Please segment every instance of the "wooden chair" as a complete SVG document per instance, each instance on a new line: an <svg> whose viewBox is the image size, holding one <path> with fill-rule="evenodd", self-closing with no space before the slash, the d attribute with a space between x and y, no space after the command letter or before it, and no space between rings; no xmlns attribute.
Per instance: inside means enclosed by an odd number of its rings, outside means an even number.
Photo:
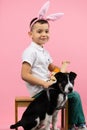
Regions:
<svg viewBox="0 0 87 130"><path fill-rule="evenodd" d="M26 107L35 99L33 98L32 98L20 96L21 97L16 97L15 100L15 124L18 120L18 108L21 107ZM66 104L66 107L62 109L61 110L61 130L68 130L68 101ZM15 129L17 130L17 128Z"/></svg>

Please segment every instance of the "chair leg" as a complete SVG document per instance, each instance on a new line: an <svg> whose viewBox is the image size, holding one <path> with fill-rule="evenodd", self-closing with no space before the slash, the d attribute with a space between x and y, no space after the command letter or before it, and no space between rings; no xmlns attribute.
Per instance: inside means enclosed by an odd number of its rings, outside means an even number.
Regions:
<svg viewBox="0 0 87 130"><path fill-rule="evenodd" d="M68 102L67 100L65 108L62 108L61 111L61 129L64 130L68 130Z"/></svg>
<svg viewBox="0 0 87 130"><path fill-rule="evenodd" d="M18 108L16 100L15 102L15 123L17 123L18 119ZM18 130L17 127L16 130Z"/></svg>
<svg viewBox="0 0 87 130"><path fill-rule="evenodd" d="M65 112L64 114L64 109L65 108L61 109L61 127L63 130L64 126L64 120L65 116L64 118L65 114L64 116Z"/></svg>
<svg viewBox="0 0 87 130"><path fill-rule="evenodd" d="M68 100L66 103L65 116L65 130L68 130Z"/></svg>

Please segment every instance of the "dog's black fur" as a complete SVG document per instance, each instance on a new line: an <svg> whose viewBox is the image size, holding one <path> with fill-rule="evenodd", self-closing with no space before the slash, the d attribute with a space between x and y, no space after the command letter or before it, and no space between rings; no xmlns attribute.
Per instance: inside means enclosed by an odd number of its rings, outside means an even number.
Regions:
<svg viewBox="0 0 87 130"><path fill-rule="evenodd" d="M49 125L52 119L53 118L51 118L53 114L55 115L54 113L57 107L63 106L62 105L62 104L64 105L66 101L66 95L71 92L73 91L74 80L76 76L77 75L73 72L67 73L62 73L60 72L55 75L55 76L57 80L57 82L52 85L46 90L42 90L41 94L36 98L34 100L27 108L23 114L21 120L19 121L15 124L10 126L10 129L14 129L20 126L21 126L25 129L23 130L35 130L41 123L42 121L46 127L45 130L49 129ZM55 129L55 126L52 127ZM53 124L55 124L54 122Z"/></svg>

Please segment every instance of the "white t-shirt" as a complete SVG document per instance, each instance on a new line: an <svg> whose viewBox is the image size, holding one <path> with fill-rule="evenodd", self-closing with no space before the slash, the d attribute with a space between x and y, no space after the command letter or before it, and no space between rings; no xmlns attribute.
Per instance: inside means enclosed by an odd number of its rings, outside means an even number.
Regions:
<svg viewBox="0 0 87 130"><path fill-rule="evenodd" d="M27 62L31 65L32 69L32 75L36 76L37 77L46 81L50 79L50 73L48 69L49 64L52 63L52 59L48 52L42 47L37 44L33 42L32 42L29 47L24 50L22 58L22 62L26 61ZM31 85L33 84L27 83L28 91L29 89L30 96L33 96L39 92L43 89L43 86Z"/></svg>

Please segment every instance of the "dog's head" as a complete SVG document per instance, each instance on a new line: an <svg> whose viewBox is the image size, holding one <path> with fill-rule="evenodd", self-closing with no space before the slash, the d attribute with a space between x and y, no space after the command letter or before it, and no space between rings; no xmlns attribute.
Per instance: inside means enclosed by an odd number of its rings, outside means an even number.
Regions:
<svg viewBox="0 0 87 130"><path fill-rule="evenodd" d="M57 83L57 87L59 87L59 88L62 92L67 94L68 93L72 92L73 91L74 81L77 75L77 74L73 72L67 73L66 73L59 72L55 74L55 78L57 79L56 85Z"/></svg>

